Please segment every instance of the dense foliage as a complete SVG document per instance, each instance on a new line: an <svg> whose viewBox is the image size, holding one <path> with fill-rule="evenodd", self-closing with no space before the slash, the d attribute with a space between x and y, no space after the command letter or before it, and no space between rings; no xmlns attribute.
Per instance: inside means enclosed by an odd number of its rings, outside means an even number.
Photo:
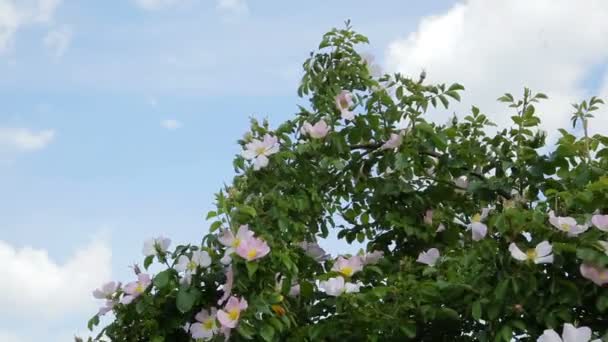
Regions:
<svg viewBox="0 0 608 342"><path fill-rule="evenodd" d="M562 341L553 330L564 333L564 341L583 341L608 335L608 137L600 135L589 136L586 131L602 101L594 97L575 106L572 131L560 128L557 143L548 145L534 104L548 97L525 89L521 100L508 93L498 99L512 115L512 127L495 127L479 108L473 107L469 113L442 125L425 120L426 111L443 112L452 100L459 100L463 85L427 85L424 73L413 79L400 74L378 75L377 67L354 50L368 39L347 28L326 33L318 49L306 60L299 95L310 101L310 107L300 107L296 117L273 129L265 122L252 121L251 130L242 141L243 153L234 159L235 180L216 195L217 209L208 213L210 232L199 243L171 248L169 239L160 238L146 242L144 267L135 269L138 281L124 285L109 283L94 294L108 302L89 323L90 328L99 323L99 316L111 311L115 317L96 340L129 341L255 340L262 341L507 341ZM335 230L338 238L366 243L367 250L357 255L329 256L316 244ZM152 276L147 271L151 264L162 269Z"/></svg>

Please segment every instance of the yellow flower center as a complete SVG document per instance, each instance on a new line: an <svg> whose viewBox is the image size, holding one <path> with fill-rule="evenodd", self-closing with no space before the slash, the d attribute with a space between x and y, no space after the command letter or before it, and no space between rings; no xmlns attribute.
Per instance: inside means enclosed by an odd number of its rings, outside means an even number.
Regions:
<svg viewBox="0 0 608 342"><path fill-rule="evenodd" d="M228 315L229 319L233 321L238 320L240 314L239 310L235 309L228 311Z"/></svg>
<svg viewBox="0 0 608 342"><path fill-rule="evenodd" d="M340 107L343 109L347 109L349 106L349 104L346 98L344 97L340 99L339 104L340 102Z"/></svg>
<svg viewBox="0 0 608 342"><path fill-rule="evenodd" d="M475 214L472 218L472 222L481 222L481 215L479 214Z"/></svg>
<svg viewBox="0 0 608 342"><path fill-rule="evenodd" d="M196 270L197 266L197 265L194 261L190 261L187 266L188 269L192 271Z"/></svg>
<svg viewBox="0 0 608 342"><path fill-rule="evenodd" d="M248 259L250 259L250 260L255 258L257 254L257 250L255 249L251 249L247 254Z"/></svg>
<svg viewBox="0 0 608 342"><path fill-rule="evenodd" d="M567 232L570 231L571 228L570 225L566 224L561 224L562 229Z"/></svg>
<svg viewBox="0 0 608 342"><path fill-rule="evenodd" d="M207 330L212 330L214 328L215 324L215 323L213 319L207 319L203 324L204 329ZM237 314L238 316L238 313Z"/></svg>
<svg viewBox="0 0 608 342"><path fill-rule="evenodd" d="M145 289L142 284L138 284L135 289L135 293L136 292L140 294L144 292L145 290Z"/></svg>
<svg viewBox="0 0 608 342"><path fill-rule="evenodd" d="M237 238L234 238L232 243L232 247L235 248L239 246L241 242L241 239Z"/></svg>
<svg viewBox="0 0 608 342"><path fill-rule="evenodd" d="M533 260L537 258L537 253L535 249L528 249L526 253L528 260Z"/></svg>
<svg viewBox="0 0 608 342"><path fill-rule="evenodd" d="M255 152L258 156L264 154L266 150L266 148L262 146L255 148Z"/></svg>
<svg viewBox="0 0 608 342"><path fill-rule="evenodd" d="M600 280L604 281L608 280L608 272L605 272L601 273L599 277L600 279Z"/></svg>
<svg viewBox="0 0 608 342"><path fill-rule="evenodd" d="M354 273L352 267L348 266L341 268L340 273L341 273L346 276L349 277Z"/></svg>

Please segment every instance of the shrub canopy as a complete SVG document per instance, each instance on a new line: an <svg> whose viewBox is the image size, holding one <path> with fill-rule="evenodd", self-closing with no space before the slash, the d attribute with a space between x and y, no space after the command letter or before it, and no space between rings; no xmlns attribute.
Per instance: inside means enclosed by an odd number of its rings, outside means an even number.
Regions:
<svg viewBox="0 0 608 342"><path fill-rule="evenodd" d="M239 142L244 152L234 158L235 180L216 194L216 209L206 214L211 227L200 243L172 247L166 238L148 241L144 249L145 259L134 282L123 285L108 283L94 294L107 302L89 323L89 328L99 324L99 317L110 310L115 317L95 340L132 341L252 340L261 341L506 341L537 341L559 341L549 329L579 336L575 341L587 341L590 330L595 338L608 335L608 144L608 136L586 134L594 112L603 102L595 97L574 106L573 125L583 130L559 129L556 145L548 145L535 105L547 96L525 89L520 99L508 93L499 98L514 121L510 127L495 127L482 110L473 106L468 114L446 119L446 125L426 120L426 112L446 112L450 101L461 99L462 85L427 84L424 74L411 78L400 74L380 75L372 61L361 56L355 48L368 40L348 27L334 30L324 35L319 47L303 64L304 74L297 94L309 101L292 119L272 129L267 122L251 121L251 131ZM366 250L357 255L329 256L315 243L333 232L348 242L366 243ZM146 271L152 265L159 272Z"/></svg>

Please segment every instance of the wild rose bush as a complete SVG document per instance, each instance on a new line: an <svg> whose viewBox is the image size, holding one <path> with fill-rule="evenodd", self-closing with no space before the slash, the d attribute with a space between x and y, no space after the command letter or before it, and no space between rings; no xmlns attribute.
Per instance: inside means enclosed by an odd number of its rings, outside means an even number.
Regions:
<svg viewBox="0 0 608 342"><path fill-rule="evenodd" d="M587 341L608 335L608 137L586 133L601 100L593 98L575 106L572 124L583 128L581 135L560 128L557 143L548 145L534 105L547 96L525 89L520 100L507 93L499 99L512 114L513 125L497 129L476 106L461 119L451 118L446 125L425 120L426 111L447 112L449 101L460 99L462 85L427 85L424 73L413 79L399 74L378 76L377 67L357 53L354 47L368 41L348 27L326 33L317 51L306 61L299 95L311 102L308 108L301 107L295 118L275 128L252 119L251 131L239 143L244 151L234 159L235 180L216 195L216 210L209 212L210 232L198 243L173 247L167 238L152 239L145 244L143 267L135 267L135 277L125 284L108 283L93 293L105 303L89 323L90 328L99 324L99 316L112 312L114 319L95 340L130 341L256 340L261 341L511 341ZM341 240L365 242L367 250L357 255L329 255L316 243L334 231ZM152 263L163 270L152 274L147 269Z"/></svg>

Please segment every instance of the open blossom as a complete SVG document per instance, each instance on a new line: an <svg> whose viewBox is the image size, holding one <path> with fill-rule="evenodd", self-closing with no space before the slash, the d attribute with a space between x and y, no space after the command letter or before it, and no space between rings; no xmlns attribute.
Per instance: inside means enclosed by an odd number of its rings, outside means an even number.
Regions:
<svg viewBox="0 0 608 342"><path fill-rule="evenodd" d="M236 236L234 235L230 229L225 230L222 234L218 239L221 244L227 247L225 254L221 261L224 264L229 264L231 261L230 255L235 252L237 247L241 244L241 242L254 236L254 233L249 229L248 225L241 225L238 230Z"/></svg>
<svg viewBox="0 0 608 342"><path fill-rule="evenodd" d="M579 225L574 218L570 217L556 217L553 211L549 211L549 222L555 227L559 230L566 232L569 237L574 237L583 233L589 228L587 224Z"/></svg>
<svg viewBox="0 0 608 342"><path fill-rule="evenodd" d="M143 247L142 252L146 257L149 256L156 255L164 253L168 250L171 240L167 238L161 237L146 240Z"/></svg>
<svg viewBox="0 0 608 342"><path fill-rule="evenodd" d="M99 308L98 314L101 316L102 316L113 310L113 309L117 302L114 300L106 300L103 306Z"/></svg>
<svg viewBox="0 0 608 342"><path fill-rule="evenodd" d="M234 282L234 271L232 265L231 265L229 266L228 266L225 273L226 281L224 285L222 285L222 289L223 293L222 297L218 300L218 305L220 305L224 302L230 297Z"/></svg>
<svg viewBox="0 0 608 342"><path fill-rule="evenodd" d="M403 135L402 133L397 134L392 132L389 138L381 147L381 149L394 149L398 148L401 144L402 143Z"/></svg>
<svg viewBox="0 0 608 342"><path fill-rule="evenodd" d="M268 244L263 240L255 237L251 237L243 241L242 241L236 249L236 253L240 256L248 261L251 261L259 259L265 256L270 252L270 248Z"/></svg>
<svg viewBox="0 0 608 342"><path fill-rule="evenodd" d="M554 258L552 251L552 245L547 241L543 241L537 245L534 249L528 249L525 253L517 247L518 246L514 243L509 244L509 250L513 258L520 261L532 261L536 264L548 263L552 263Z"/></svg>
<svg viewBox="0 0 608 342"><path fill-rule="evenodd" d="M591 223L597 228L603 231L608 232L608 215L599 215L597 214L592 216Z"/></svg>
<svg viewBox="0 0 608 342"><path fill-rule="evenodd" d="M254 170L258 170L267 166L269 162L268 157L273 154L277 153L279 150L278 139L275 137L265 133L263 140L255 139L245 145L245 149L241 154L245 159L249 160L253 160Z"/></svg>
<svg viewBox="0 0 608 342"><path fill-rule="evenodd" d="M336 105L338 109L341 113L341 117L346 120L354 120L354 113L350 109L353 104L352 94L346 90L342 90L335 98Z"/></svg>
<svg viewBox="0 0 608 342"><path fill-rule="evenodd" d="M248 305L247 301L243 298L239 300L236 296L232 296L228 301L223 309L217 312L217 317L222 326L229 329L235 328L238 323L240 316L242 311L247 309Z"/></svg>
<svg viewBox="0 0 608 342"><path fill-rule="evenodd" d="M566 323L563 328L562 334L561 338L556 331L552 329L545 330L543 334L537 340L537 342L589 342L592 336L592 332L590 328L586 327L582 327L576 328L572 324ZM593 342L601 342L600 338L592 341Z"/></svg>
<svg viewBox="0 0 608 342"><path fill-rule="evenodd" d="M599 286L604 286L602 285L608 284L608 268L601 268L601 267L589 264L582 264L580 267L580 272L583 277L590 280Z"/></svg>
<svg viewBox="0 0 608 342"><path fill-rule="evenodd" d="M151 279L149 275L141 272L138 276L138 280L134 282L129 283L124 287L124 291L125 295L119 302L123 304L128 304L132 302L136 298L146 291L146 289L151 285Z"/></svg>
<svg viewBox="0 0 608 342"><path fill-rule="evenodd" d="M489 208L483 208L481 214L475 214L471 219L471 223L469 226L472 232L472 237L473 241L478 241L482 239L487 235L488 227L482 221L487 218L489 212Z"/></svg>
<svg viewBox="0 0 608 342"><path fill-rule="evenodd" d="M189 327L189 331L193 339L200 339L207 340L212 338L219 330L216 318L217 314L217 309L212 307L210 311L204 309L199 312L195 317L196 323L191 324Z"/></svg>
<svg viewBox="0 0 608 342"><path fill-rule="evenodd" d="M313 125L308 122L305 122L302 127L301 132L304 134L306 134L312 138L316 139L320 139L325 137L329 132L330 128L324 120L321 120Z"/></svg>
<svg viewBox="0 0 608 342"><path fill-rule="evenodd" d="M360 282L356 283L345 282L344 278L340 276L329 279L325 281L320 281L319 286L327 295L334 296L339 296L344 293L355 293L359 292L362 285Z"/></svg>
<svg viewBox="0 0 608 342"><path fill-rule="evenodd" d="M365 253L362 255L360 257L363 265L370 265L378 263L383 257L385 252L381 251L377 251L377 250L370 253Z"/></svg>
<svg viewBox="0 0 608 342"><path fill-rule="evenodd" d="M438 249L436 248L431 248L431 249L421 252L418 257L416 261L427 265L430 266L435 266L435 265L440 257L440 253Z"/></svg>
<svg viewBox="0 0 608 342"><path fill-rule="evenodd" d="M179 272L195 272L198 267L208 267L211 263L211 259L208 252L204 251L194 251L191 258L185 255L180 256L177 264L174 268Z"/></svg>
<svg viewBox="0 0 608 342"><path fill-rule="evenodd" d="M311 242L303 241L297 245L305 251L305 254L319 262L329 259L329 255L315 242Z"/></svg>
<svg viewBox="0 0 608 342"><path fill-rule="evenodd" d="M341 256L339 256L333 266L331 270L337 272L338 272L347 277L350 277L357 272L363 270L363 262L359 256L353 256L347 259Z"/></svg>
<svg viewBox="0 0 608 342"><path fill-rule="evenodd" d="M117 290L119 288L119 284L113 281L106 283L102 285L102 287L93 291L93 296L98 299L111 299L111 298Z"/></svg>

